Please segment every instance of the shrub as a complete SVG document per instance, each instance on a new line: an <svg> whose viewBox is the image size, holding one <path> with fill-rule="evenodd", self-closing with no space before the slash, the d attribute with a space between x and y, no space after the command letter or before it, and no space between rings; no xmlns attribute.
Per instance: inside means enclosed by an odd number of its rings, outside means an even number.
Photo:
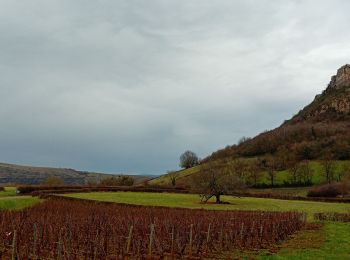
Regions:
<svg viewBox="0 0 350 260"><path fill-rule="evenodd" d="M124 191L147 192L165 192L186 193L190 192L184 187L173 187L169 186L167 187L154 185L144 186L95 186L97 187L89 186L38 186L25 185L17 187L17 191L21 194L26 194L39 195L45 193L65 193L70 192L68 193L77 192L99 192L104 191L104 192L108 191L113 192Z"/></svg>
<svg viewBox="0 0 350 260"><path fill-rule="evenodd" d="M64 181L60 178L56 176L50 176L48 177L43 181L41 185L46 186L60 186L64 185Z"/></svg>
<svg viewBox="0 0 350 260"><path fill-rule="evenodd" d="M4 191L6 189L4 187L0 187L0 191Z"/></svg>
<svg viewBox="0 0 350 260"><path fill-rule="evenodd" d="M105 186L132 186L134 183L134 178L133 178L129 176L123 176L113 177L115 176L107 178L106 178L101 181L100 184L100 185Z"/></svg>
<svg viewBox="0 0 350 260"><path fill-rule="evenodd" d="M348 213L339 213L331 212L327 212L325 213L316 213L314 214L314 218L315 220L324 221L331 221L346 222L350 222L350 214Z"/></svg>
<svg viewBox="0 0 350 260"><path fill-rule="evenodd" d="M330 184L325 184L314 188L309 191L307 195L309 197L336 197L342 194L342 192L341 185L338 183L328 183Z"/></svg>

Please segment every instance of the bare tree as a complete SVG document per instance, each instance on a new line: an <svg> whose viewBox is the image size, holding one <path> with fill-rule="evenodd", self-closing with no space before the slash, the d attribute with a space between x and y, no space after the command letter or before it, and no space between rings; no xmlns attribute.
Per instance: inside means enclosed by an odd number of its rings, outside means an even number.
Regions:
<svg viewBox="0 0 350 260"><path fill-rule="evenodd" d="M266 170L268 175L268 179L270 180L270 184L272 188L274 185L275 178L277 173L278 163L276 158L272 156L269 156L264 160L265 164L264 166Z"/></svg>
<svg viewBox="0 0 350 260"><path fill-rule="evenodd" d="M233 159L235 160L231 161L227 164L228 170L236 174L239 178L243 180L246 176L247 170L247 164L244 160L240 159Z"/></svg>
<svg viewBox="0 0 350 260"><path fill-rule="evenodd" d="M177 181L176 175L172 175L171 177L170 175L171 185L175 187L176 185L176 179Z"/></svg>
<svg viewBox="0 0 350 260"><path fill-rule="evenodd" d="M185 151L180 157L180 167L187 169L195 166L199 164L199 159L195 153L191 151L187 150L189 151Z"/></svg>
<svg viewBox="0 0 350 260"><path fill-rule="evenodd" d="M309 185L313 184L312 183L312 179L313 173L311 166L310 168L310 162L306 160L300 163L300 173L302 177L304 184Z"/></svg>
<svg viewBox="0 0 350 260"><path fill-rule="evenodd" d="M248 163L247 168L247 175L248 181L249 183L254 185L255 186L257 185L263 174L262 170L261 169L258 164L258 162L255 158L254 160Z"/></svg>
<svg viewBox="0 0 350 260"><path fill-rule="evenodd" d="M216 199L216 203L219 204L221 203L221 195L232 195L238 192L244 188L244 184L242 180L234 173L230 167L223 167L218 163L214 162L210 162L201 166L201 172L192 176L192 186L195 191L199 193L202 201L206 202L213 197L217 198Z"/></svg>
<svg viewBox="0 0 350 260"><path fill-rule="evenodd" d="M341 181L340 185L342 196L343 197L347 194L349 194L350 190L350 175L345 175L344 177L343 175L342 183Z"/></svg>
<svg viewBox="0 0 350 260"><path fill-rule="evenodd" d="M325 160L320 161L323 168L323 173L324 171L325 178L328 183L332 182L334 180L335 168L335 162L331 158L327 157L323 159Z"/></svg>
<svg viewBox="0 0 350 260"><path fill-rule="evenodd" d="M288 170L290 182L293 184L296 184L297 183L299 178L298 177L300 176L298 176L300 172L300 166L298 162L293 162L290 166Z"/></svg>
<svg viewBox="0 0 350 260"><path fill-rule="evenodd" d="M176 171L174 171L170 170L172 171L167 171L167 175L168 175L170 181L170 185L175 187L176 185L177 178Z"/></svg>
<svg viewBox="0 0 350 260"><path fill-rule="evenodd" d="M341 180L345 177L348 177L350 174L350 165L348 161L344 161L346 162L343 162L340 169L338 169L336 176L336 178L338 182L343 181Z"/></svg>

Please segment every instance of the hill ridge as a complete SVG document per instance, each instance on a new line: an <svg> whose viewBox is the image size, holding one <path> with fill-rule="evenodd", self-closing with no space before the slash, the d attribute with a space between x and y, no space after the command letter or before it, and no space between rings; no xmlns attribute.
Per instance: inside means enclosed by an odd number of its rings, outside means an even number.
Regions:
<svg viewBox="0 0 350 260"><path fill-rule="evenodd" d="M58 177L62 179L66 184L79 185L85 184L89 182L96 182L104 178L113 176L122 175L122 174L99 173L95 172L81 171L69 168L63 168L23 165L0 162L0 185L11 184L28 184L33 185L42 183L47 177L52 176ZM129 175L135 178L135 182L139 183L149 178L150 177L139 175Z"/></svg>

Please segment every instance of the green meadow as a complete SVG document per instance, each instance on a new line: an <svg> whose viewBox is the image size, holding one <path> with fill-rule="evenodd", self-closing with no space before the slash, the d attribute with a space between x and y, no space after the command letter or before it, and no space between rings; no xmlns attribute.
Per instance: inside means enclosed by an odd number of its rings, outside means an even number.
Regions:
<svg viewBox="0 0 350 260"><path fill-rule="evenodd" d="M30 196L16 196L16 188L14 187L5 187L5 191L0 191L0 210L19 210L28 207L30 207L41 201L39 198Z"/></svg>
<svg viewBox="0 0 350 260"><path fill-rule="evenodd" d="M65 196L82 199L86 199L98 201L102 201L131 204L149 206L158 206L175 207L199 209L222 210L253 210L276 211L297 211L306 212L310 221L313 219L313 214L320 212L339 212L341 213L350 212L350 204L342 203L328 203L324 202L302 201L283 200L273 199L243 197L241 198L229 196L223 196L222 200L230 204L214 204L213 201L209 201L209 203L205 204L200 203L200 197L195 194L158 193L138 192L93 192L89 193L78 193L63 195Z"/></svg>

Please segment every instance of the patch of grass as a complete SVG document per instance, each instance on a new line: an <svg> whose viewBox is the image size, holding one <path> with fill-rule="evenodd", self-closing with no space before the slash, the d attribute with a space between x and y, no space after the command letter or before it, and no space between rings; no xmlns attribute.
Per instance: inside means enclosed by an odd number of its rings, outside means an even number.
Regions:
<svg viewBox="0 0 350 260"><path fill-rule="evenodd" d="M350 224L346 223L326 223L321 230L310 231L306 230L296 234L294 238L282 244L280 250L273 255L265 255L260 257L260 259L293 259L297 260L302 259L350 259Z"/></svg>
<svg viewBox="0 0 350 260"><path fill-rule="evenodd" d="M91 193L84 193L66 194L66 196L77 198L130 204L152 206L165 206L172 207L195 208L222 210L254 210L277 211L297 211L306 212L308 215L308 220L313 220L313 214L319 212L348 212L350 209L350 205L343 203L331 203L307 201L297 201L257 198L239 198L228 196L223 196L222 200L231 204L223 204L219 205L211 203L201 205L199 196L194 194L155 193L139 192L93 192Z"/></svg>
<svg viewBox="0 0 350 260"><path fill-rule="evenodd" d="M0 210L17 210L32 206L40 202L41 201L40 199L36 197L26 196L18 196L16 197L4 197L0 198Z"/></svg>
<svg viewBox="0 0 350 260"><path fill-rule="evenodd" d="M32 206L41 201L40 199L36 197L26 196L17 196L16 191L16 187L5 187L5 190L0 192L0 210L17 210Z"/></svg>
<svg viewBox="0 0 350 260"><path fill-rule="evenodd" d="M3 197L16 196L16 187L7 187L3 188L5 189L4 191L0 191L0 198Z"/></svg>
<svg viewBox="0 0 350 260"><path fill-rule="evenodd" d="M255 189L249 189L246 191L256 194L264 194L269 193L278 195L281 194L291 196L297 196L306 197L308 192L310 189L310 187L290 187L286 188L273 188Z"/></svg>
<svg viewBox="0 0 350 260"><path fill-rule="evenodd" d="M159 185L171 185L171 178L172 176L176 176L176 179L183 183L185 178L190 176L195 173L199 172L200 168L200 166L196 166L191 168L173 172L161 176L156 178L149 181L150 184Z"/></svg>

